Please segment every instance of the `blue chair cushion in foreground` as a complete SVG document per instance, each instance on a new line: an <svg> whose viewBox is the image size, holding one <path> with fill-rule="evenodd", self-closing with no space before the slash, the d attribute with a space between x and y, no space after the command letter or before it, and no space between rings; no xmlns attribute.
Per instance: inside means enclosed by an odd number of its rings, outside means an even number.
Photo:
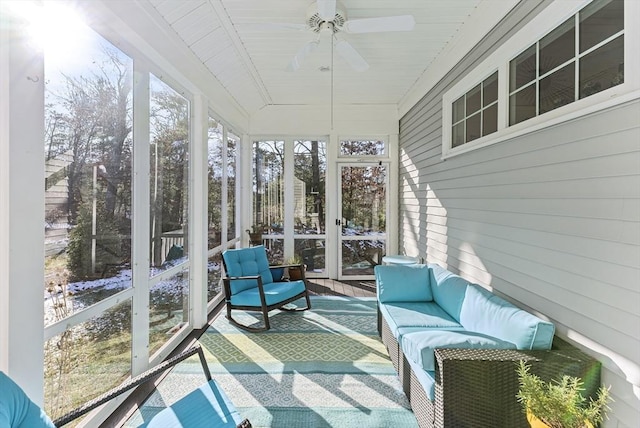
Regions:
<svg viewBox="0 0 640 428"><path fill-rule="evenodd" d="M51 420L26 394L14 381L7 376L4 372L0 371L0 428L54 428L55 426Z"/></svg>
<svg viewBox="0 0 640 428"><path fill-rule="evenodd" d="M141 428L174 428L197 427L220 428L234 428L241 425L242 419L231 402L213 379L208 382L170 406L162 410L150 420L139 426Z"/></svg>
<svg viewBox="0 0 640 428"><path fill-rule="evenodd" d="M200 345L195 345L111 390L71 411L52 422L50 418L36 404L31 401L20 387L0 370L0 428L54 428L64 426L129 390L150 380L155 379L161 374L193 355L198 354L207 382L139 426L142 427L165 428L251 428L250 422L246 419L242 420L232 403L212 378Z"/></svg>
<svg viewBox="0 0 640 428"><path fill-rule="evenodd" d="M255 246L247 248L227 250L222 254L226 275L223 279L227 312L227 317L231 323L241 328L252 331L268 330L270 326L268 312L274 309L289 310L305 310L310 308L310 302L304 274L304 268L303 264L295 265L270 266L267 257L264 246ZM238 322L232 316L233 309L262 312L265 327L251 327ZM279 271L284 268L300 270L303 279L297 280L274 281L283 275ZM291 309L283 306L303 297L306 299L306 308ZM275 276L274 271L278 272Z"/></svg>

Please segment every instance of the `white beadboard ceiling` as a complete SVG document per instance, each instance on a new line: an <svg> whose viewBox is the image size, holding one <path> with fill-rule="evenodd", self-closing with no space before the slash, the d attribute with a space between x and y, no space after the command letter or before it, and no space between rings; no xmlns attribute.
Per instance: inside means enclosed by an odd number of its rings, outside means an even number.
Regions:
<svg viewBox="0 0 640 428"><path fill-rule="evenodd" d="M340 0L349 20L353 19L402 15L413 15L416 23L413 31L405 32L350 34L338 33L337 37L348 41L370 65L369 69L363 72L354 71L335 51L332 65L330 36L321 36L319 47L306 58L299 70L292 72L284 70L300 48L318 36L310 30L285 29L272 24L304 24L311 0L148 0L157 13L159 24L170 28L211 72L221 85L249 116L266 106L275 105L307 106L312 105L327 105L332 102L336 105L398 105L429 72L434 59L450 45L466 26L473 26L478 14L473 13L484 3L490 2L496 15L504 15L513 5L513 1L479 0ZM333 66L333 73L319 70Z"/></svg>

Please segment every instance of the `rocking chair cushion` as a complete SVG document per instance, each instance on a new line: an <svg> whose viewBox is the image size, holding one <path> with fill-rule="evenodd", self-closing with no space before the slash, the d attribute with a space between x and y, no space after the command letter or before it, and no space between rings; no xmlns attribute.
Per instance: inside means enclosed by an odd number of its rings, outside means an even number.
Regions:
<svg viewBox="0 0 640 428"><path fill-rule="evenodd" d="M256 247L245 248L241 250L228 250L224 252L225 264L228 276L233 277L252 276L261 275L263 285L269 284L273 282L273 278L266 255L266 252L263 246L254 246ZM244 290L255 288L257 284L255 280L235 280L230 283L232 296ZM258 306L260 306L259 299Z"/></svg>
<svg viewBox="0 0 640 428"><path fill-rule="evenodd" d="M305 283L301 280L296 281L278 282L273 282L269 284L263 284L265 296L266 304L268 306L274 305L289 299L305 291ZM261 303L259 289L255 287L250 289L246 289L238 293L232 295L230 299L231 304L235 306L245 306L260 307Z"/></svg>

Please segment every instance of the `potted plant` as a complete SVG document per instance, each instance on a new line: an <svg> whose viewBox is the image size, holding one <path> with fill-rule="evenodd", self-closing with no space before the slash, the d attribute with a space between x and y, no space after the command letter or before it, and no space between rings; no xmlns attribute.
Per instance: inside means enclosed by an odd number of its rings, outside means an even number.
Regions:
<svg viewBox="0 0 640 428"><path fill-rule="evenodd" d="M609 408L607 404L610 400L609 389L604 387L599 388L596 399L587 400L582 394L584 390L583 382L580 378L564 375L560 381L552 382L546 382L530 372L530 366L521 360L517 369L519 380L519 391L516 398L523 405L523 409L527 414L527 418L532 428L593 428L602 422Z"/></svg>
<svg viewBox="0 0 640 428"><path fill-rule="evenodd" d="M262 243L262 235L264 230L264 226L261 224L256 224L252 225L251 229L247 229L246 231L249 235L250 241L250 245L261 245Z"/></svg>
<svg viewBox="0 0 640 428"><path fill-rule="evenodd" d="M285 264L289 267L287 268L290 281L291 280L299 280L303 278L303 271L304 267L302 264L302 260L300 256L296 254L285 261Z"/></svg>

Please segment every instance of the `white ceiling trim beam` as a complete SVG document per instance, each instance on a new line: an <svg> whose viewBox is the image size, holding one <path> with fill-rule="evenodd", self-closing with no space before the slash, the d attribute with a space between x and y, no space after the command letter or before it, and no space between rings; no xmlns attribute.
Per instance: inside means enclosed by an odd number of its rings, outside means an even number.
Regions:
<svg viewBox="0 0 640 428"><path fill-rule="evenodd" d="M271 97L258 72L253 63L236 31L234 26L224 6L220 0L209 0L209 1L220 21L222 27L231 41L232 41L233 47L241 60L244 67L252 77L261 97L266 105L274 104Z"/></svg>

